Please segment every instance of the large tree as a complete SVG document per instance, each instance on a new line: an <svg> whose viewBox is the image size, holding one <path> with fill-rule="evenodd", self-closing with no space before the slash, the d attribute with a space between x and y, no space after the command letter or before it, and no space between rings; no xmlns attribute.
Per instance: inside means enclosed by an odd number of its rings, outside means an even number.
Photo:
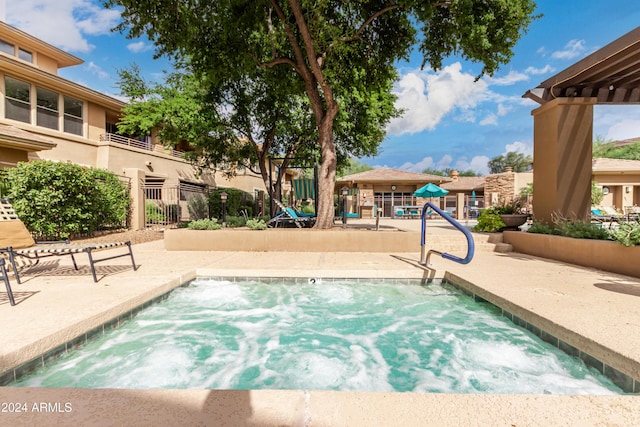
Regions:
<svg viewBox="0 0 640 427"><path fill-rule="evenodd" d="M441 68L444 58L452 54L483 63L482 73L492 74L500 65L509 61L515 44L532 19L535 3L531 0L399 0L395 1L377 0L345 1L325 0L227 0L204 2L188 0L105 0L105 6L123 6L121 29L134 38L145 34L155 43L158 55L165 54L179 58L188 58L194 70L216 84L242 84L255 73L279 72L287 76L281 86L296 82L293 87L300 88L311 110L317 134L315 143L321 157L316 228L331 228L333 217L333 193L339 149L336 144L336 135L341 131L333 126L340 114L349 114L340 103L342 99L380 92L396 74L395 63L407 58L416 43L423 56L423 66L428 63L435 69Z"/></svg>
<svg viewBox="0 0 640 427"><path fill-rule="evenodd" d="M497 156L493 158L487 163L491 174L503 173L507 167L511 167L513 172L522 172L531 170L533 163L533 156L517 152L507 152L506 154Z"/></svg>

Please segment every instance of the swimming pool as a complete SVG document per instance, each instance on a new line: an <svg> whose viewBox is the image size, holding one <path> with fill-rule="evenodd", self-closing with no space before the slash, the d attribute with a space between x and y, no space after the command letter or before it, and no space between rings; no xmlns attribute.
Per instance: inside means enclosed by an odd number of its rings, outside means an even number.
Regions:
<svg viewBox="0 0 640 427"><path fill-rule="evenodd" d="M131 321L10 385L22 386L111 388L295 389L469 393L616 394L622 391L607 379L568 355L500 316L492 305L476 303L473 299L445 285L433 284L426 286L392 283L356 283L348 281L328 281L309 283L232 282L202 278L173 291L167 299L138 313Z"/></svg>

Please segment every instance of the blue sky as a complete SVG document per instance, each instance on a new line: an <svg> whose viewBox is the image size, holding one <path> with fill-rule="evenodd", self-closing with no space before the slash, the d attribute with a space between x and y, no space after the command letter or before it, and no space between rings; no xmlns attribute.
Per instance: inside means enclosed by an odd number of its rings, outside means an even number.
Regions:
<svg viewBox="0 0 640 427"><path fill-rule="evenodd" d="M384 166L418 172L428 168L453 168L488 173L487 160L511 150L532 154L533 122L530 112L539 105L521 95L568 66L640 25L640 9L636 0L537 0L537 12L544 16L533 23L516 47L513 59L493 76L474 81L482 65L468 63L454 57L445 61L443 70L419 69L421 59L417 53L411 56L411 62L399 64L400 78L395 89L398 96L398 105L406 110L405 115L391 123L378 156L360 160L374 166ZM82 65L61 70L61 76L113 96L117 96L117 70L136 62L148 79L159 79L170 64L165 60L153 60L153 47L147 39L130 40L109 30L119 22L119 12L102 8L98 0L0 0L0 17L8 23L79 57L86 61ZM613 140L640 137L640 108L616 106L607 107L597 106L595 110L594 135Z"/></svg>

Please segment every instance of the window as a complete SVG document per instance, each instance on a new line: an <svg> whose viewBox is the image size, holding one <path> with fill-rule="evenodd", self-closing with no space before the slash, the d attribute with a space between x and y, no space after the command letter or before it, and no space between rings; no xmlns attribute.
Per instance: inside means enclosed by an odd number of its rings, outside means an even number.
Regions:
<svg viewBox="0 0 640 427"><path fill-rule="evenodd" d="M18 53L18 57L23 60L29 62L33 62L32 57L32 53L23 49L19 48Z"/></svg>
<svg viewBox="0 0 640 427"><path fill-rule="evenodd" d="M59 110L58 105L59 101L59 97L58 93L42 88L38 87L36 88L37 98L37 125L56 130L59 128Z"/></svg>
<svg viewBox="0 0 640 427"><path fill-rule="evenodd" d="M15 49L14 45L9 43L2 40L0 40L0 52L3 52L11 55L15 55Z"/></svg>
<svg viewBox="0 0 640 427"><path fill-rule="evenodd" d="M70 133L82 136L83 134L83 102L67 96L64 96L64 132Z"/></svg>
<svg viewBox="0 0 640 427"><path fill-rule="evenodd" d="M6 118L28 123L31 123L30 90L30 84L7 76L5 78L5 116Z"/></svg>

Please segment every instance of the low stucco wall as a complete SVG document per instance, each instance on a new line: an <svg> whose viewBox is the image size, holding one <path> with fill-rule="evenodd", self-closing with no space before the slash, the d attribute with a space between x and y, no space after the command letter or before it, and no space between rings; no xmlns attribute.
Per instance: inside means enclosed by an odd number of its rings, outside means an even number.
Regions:
<svg viewBox="0 0 640 427"><path fill-rule="evenodd" d="M347 230L326 230L320 231L308 229L279 229L255 230L244 229L206 230L173 229L165 231L164 236L165 249L171 251L252 251L265 252L269 251L302 252L412 252L420 251L420 232L391 231Z"/></svg>
<svg viewBox="0 0 640 427"><path fill-rule="evenodd" d="M640 257L640 246L626 247L616 242L588 239L579 239L559 236L513 231L508 231L503 233L504 242L512 245L514 251L517 252L603 270L635 277L640 277L640 263L636 262Z"/></svg>

